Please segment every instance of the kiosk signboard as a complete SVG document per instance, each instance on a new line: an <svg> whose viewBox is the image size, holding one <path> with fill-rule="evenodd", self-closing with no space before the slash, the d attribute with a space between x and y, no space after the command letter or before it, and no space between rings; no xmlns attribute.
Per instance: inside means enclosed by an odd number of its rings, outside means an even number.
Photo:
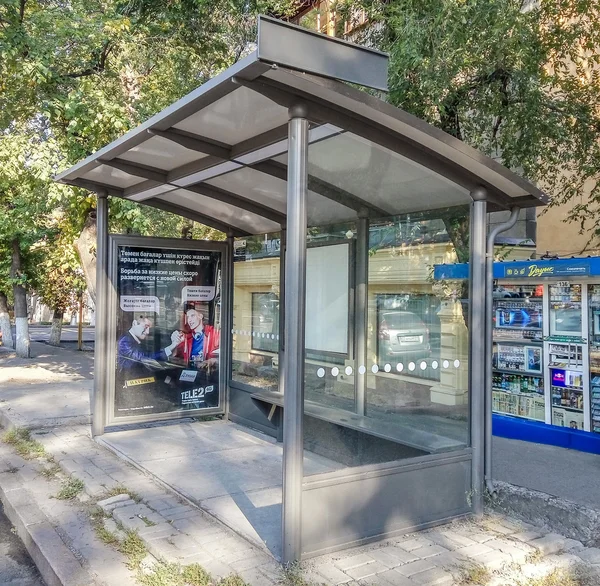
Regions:
<svg viewBox="0 0 600 586"><path fill-rule="evenodd" d="M222 250L207 249L162 247L160 241L153 246L130 243L124 238L113 247L113 281L115 288L116 331L113 418L118 419L143 416L174 415L200 410L217 410L221 407L220 388L221 273L223 265Z"/></svg>

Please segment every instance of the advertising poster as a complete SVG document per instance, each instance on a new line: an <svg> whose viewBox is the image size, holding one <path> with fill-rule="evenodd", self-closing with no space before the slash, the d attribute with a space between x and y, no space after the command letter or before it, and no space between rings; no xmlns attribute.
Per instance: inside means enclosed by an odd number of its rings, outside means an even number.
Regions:
<svg viewBox="0 0 600 586"><path fill-rule="evenodd" d="M220 298L222 261L220 251L120 245L116 249L117 343L114 418L219 407Z"/></svg>

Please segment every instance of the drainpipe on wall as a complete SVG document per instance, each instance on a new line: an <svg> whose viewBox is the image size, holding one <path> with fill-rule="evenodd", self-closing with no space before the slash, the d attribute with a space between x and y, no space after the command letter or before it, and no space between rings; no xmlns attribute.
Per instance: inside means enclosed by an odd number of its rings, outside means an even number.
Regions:
<svg viewBox="0 0 600 586"><path fill-rule="evenodd" d="M491 230L488 235L486 255L486 299L485 316L486 320L485 331L485 437L484 445L485 481L488 492L493 495L496 491L492 479L492 384L493 378L492 373L493 363L492 359L493 353L493 274L494 252L494 243L497 236L513 227L518 219L520 208L513 207L508 221L498 225Z"/></svg>

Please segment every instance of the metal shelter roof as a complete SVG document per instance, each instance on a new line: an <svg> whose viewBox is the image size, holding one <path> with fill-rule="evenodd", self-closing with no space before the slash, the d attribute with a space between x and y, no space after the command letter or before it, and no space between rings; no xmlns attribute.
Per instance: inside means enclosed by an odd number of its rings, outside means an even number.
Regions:
<svg viewBox="0 0 600 586"><path fill-rule="evenodd" d="M468 193L481 185L489 191L491 209L538 206L549 201L546 195L533 185L457 139L374 96L336 80L304 72L327 69L328 61L344 62L342 75L371 69L369 50L344 44L361 52L339 55L328 48L345 50L344 46L291 25L284 25L284 33L294 38L293 51L287 50L282 60L261 55L259 49L142 124L56 177L58 181L143 203L190 218L237 236L277 231L285 224L286 202L288 108L300 102L307 106L310 123L308 165L308 225L320 225L350 220L363 212L374 218L457 205L470 201ZM265 28L262 33L263 41L284 47L283 38ZM289 54L304 55L290 66ZM261 19L261 24L272 23L272 19Z"/></svg>

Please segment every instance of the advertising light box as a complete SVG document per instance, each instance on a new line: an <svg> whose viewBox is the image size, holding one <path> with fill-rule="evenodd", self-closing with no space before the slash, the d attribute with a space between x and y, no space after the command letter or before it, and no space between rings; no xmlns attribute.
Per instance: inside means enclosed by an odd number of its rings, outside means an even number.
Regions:
<svg viewBox="0 0 600 586"><path fill-rule="evenodd" d="M114 419L220 408L220 312L222 257L222 250L203 250L140 245L118 244L113 251L113 274L116 296L116 348L114 382L114 402L112 415Z"/></svg>

